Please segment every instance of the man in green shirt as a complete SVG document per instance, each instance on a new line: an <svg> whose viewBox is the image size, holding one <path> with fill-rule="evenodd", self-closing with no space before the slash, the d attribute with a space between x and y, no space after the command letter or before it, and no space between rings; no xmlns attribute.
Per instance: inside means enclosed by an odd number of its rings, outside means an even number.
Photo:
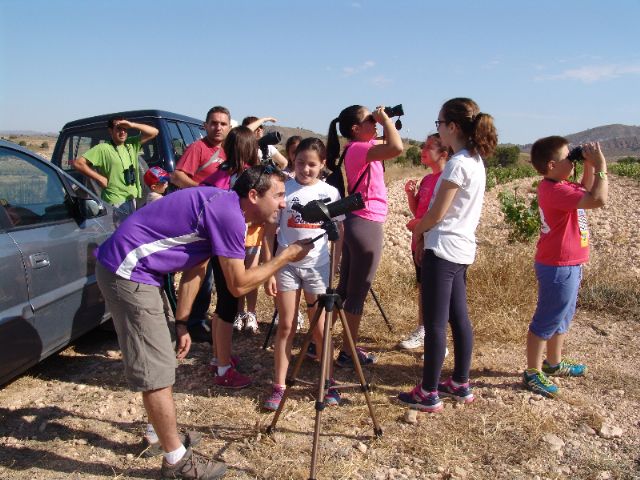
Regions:
<svg viewBox="0 0 640 480"><path fill-rule="evenodd" d="M114 117L108 120L108 129L110 136L110 140L95 146L76 159L73 163L74 168L98 183L103 190L101 196L104 201L114 206L119 207L121 220L135 210L136 199L140 199L142 195L138 159L142 145L158 136L158 130L153 126L128 121L122 117ZM127 129L137 129L142 133L138 136L128 137Z"/></svg>

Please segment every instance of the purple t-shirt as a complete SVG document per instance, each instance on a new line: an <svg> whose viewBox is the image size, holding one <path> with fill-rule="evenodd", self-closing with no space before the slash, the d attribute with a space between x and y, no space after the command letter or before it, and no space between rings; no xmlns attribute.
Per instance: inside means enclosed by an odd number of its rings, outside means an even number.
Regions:
<svg viewBox="0 0 640 480"><path fill-rule="evenodd" d="M175 192L136 211L123 222L111 237L98 247L97 259L106 268L120 277L136 282L162 287L162 277L168 273L186 270L212 256L244 259L246 226L244 216L240 207L238 195L233 191L227 191L212 187L194 187Z"/></svg>

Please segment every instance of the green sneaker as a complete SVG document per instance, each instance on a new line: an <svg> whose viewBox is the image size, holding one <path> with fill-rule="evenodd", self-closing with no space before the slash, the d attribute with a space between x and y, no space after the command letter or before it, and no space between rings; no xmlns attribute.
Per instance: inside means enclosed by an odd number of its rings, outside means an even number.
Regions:
<svg viewBox="0 0 640 480"><path fill-rule="evenodd" d="M523 374L523 383L526 388L538 394L551 398L555 397L558 391L558 387L552 382L548 378L543 372L534 368L529 368Z"/></svg>
<svg viewBox="0 0 640 480"><path fill-rule="evenodd" d="M545 359L542 366L542 371L547 375L554 376L575 377L584 376L587 370L586 365L575 362L569 359L563 359L560 363L555 366L551 366L547 360Z"/></svg>

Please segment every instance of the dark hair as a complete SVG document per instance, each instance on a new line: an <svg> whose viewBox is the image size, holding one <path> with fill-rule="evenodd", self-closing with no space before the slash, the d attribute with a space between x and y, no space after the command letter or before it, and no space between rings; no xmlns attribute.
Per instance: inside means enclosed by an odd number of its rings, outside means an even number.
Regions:
<svg viewBox="0 0 640 480"><path fill-rule="evenodd" d="M337 161L340 156L340 145L336 126L339 124L339 130L341 135L351 140L352 138L352 127L361 122L361 113L364 107L360 105L352 105L342 110L337 118L330 123L327 141L327 167L333 171L337 166Z"/></svg>
<svg viewBox="0 0 640 480"><path fill-rule="evenodd" d="M497 133L494 125L492 116L481 112L476 102L468 98L453 98L444 103L441 109L443 118L448 123L454 122L460 129L465 139L465 147L473 154L479 154L484 158L490 157L493 153L497 145Z"/></svg>
<svg viewBox="0 0 640 480"><path fill-rule="evenodd" d="M237 179L232 189L237 193L240 198L247 198L249 191L252 189L256 190L259 196L263 196L271 187L272 183L271 179L274 177L283 182L289 177L273 164L259 165L253 166L245 170Z"/></svg>
<svg viewBox="0 0 640 480"><path fill-rule="evenodd" d="M321 139L314 137L309 137L302 140L297 147L295 153L296 155L301 152L305 151L310 150L316 151L318 155L322 161L326 160L327 151L325 146Z"/></svg>
<svg viewBox="0 0 640 480"><path fill-rule="evenodd" d="M126 120L125 117L121 116L115 116L108 119L107 126L109 129L113 129L116 121Z"/></svg>
<svg viewBox="0 0 640 480"><path fill-rule="evenodd" d="M239 126L230 130L223 144L223 149L226 155L226 163L229 175L240 173L248 166L254 166L259 163L258 150L258 144L254 132L244 126Z"/></svg>
<svg viewBox="0 0 640 480"><path fill-rule="evenodd" d="M289 156L289 151L292 146L296 145L296 149L298 144L302 141L302 137L298 135L293 135L287 139L285 146L285 152L288 163L287 164L287 168L292 171L293 167L293 163L294 159ZM293 155L295 158L295 150Z"/></svg>
<svg viewBox="0 0 640 480"><path fill-rule="evenodd" d="M246 116L242 121L241 125L243 126L247 126L252 123L259 119L255 116Z"/></svg>
<svg viewBox="0 0 640 480"><path fill-rule="evenodd" d="M214 106L208 111L206 116L205 123L209 121L211 115L215 113L221 113L226 114L230 122L231 116L229 111L226 107L220 106Z"/></svg>
<svg viewBox="0 0 640 480"><path fill-rule="evenodd" d="M547 174L549 161L556 160L558 152L569 143L566 138L559 136L550 136L539 139L532 145L530 154L532 166L542 175Z"/></svg>

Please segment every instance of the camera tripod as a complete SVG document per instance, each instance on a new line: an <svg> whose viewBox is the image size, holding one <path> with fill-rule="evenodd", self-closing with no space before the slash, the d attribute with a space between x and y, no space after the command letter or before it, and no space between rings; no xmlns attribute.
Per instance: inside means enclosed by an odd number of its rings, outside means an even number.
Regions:
<svg viewBox="0 0 640 480"><path fill-rule="evenodd" d="M317 307L302 346L291 373L286 379L286 388L282 399L271 423L266 429L266 433L270 435L275 432L276 425L291 390L298 380L297 376L305 358L305 354L312 338L313 331L318 322L323 311L325 312L323 337L322 356L320 364L320 377L317 385L318 391L315 404L316 411L314 429L312 453L309 480L315 480L318 454L318 448L321 425L321 415L325 407L324 398L329 388L340 390L359 387L364 395L373 424L374 435L379 438L383 433L377 421L370 398L370 386L366 382L356 349L342 307L342 300L332 287L332 282L334 243L331 240L330 257L330 274L329 283L326 293L318 296ZM330 367L333 358L332 335L336 317L340 318L344 333L347 339L354 367L359 379L360 384L352 384L330 385Z"/></svg>

